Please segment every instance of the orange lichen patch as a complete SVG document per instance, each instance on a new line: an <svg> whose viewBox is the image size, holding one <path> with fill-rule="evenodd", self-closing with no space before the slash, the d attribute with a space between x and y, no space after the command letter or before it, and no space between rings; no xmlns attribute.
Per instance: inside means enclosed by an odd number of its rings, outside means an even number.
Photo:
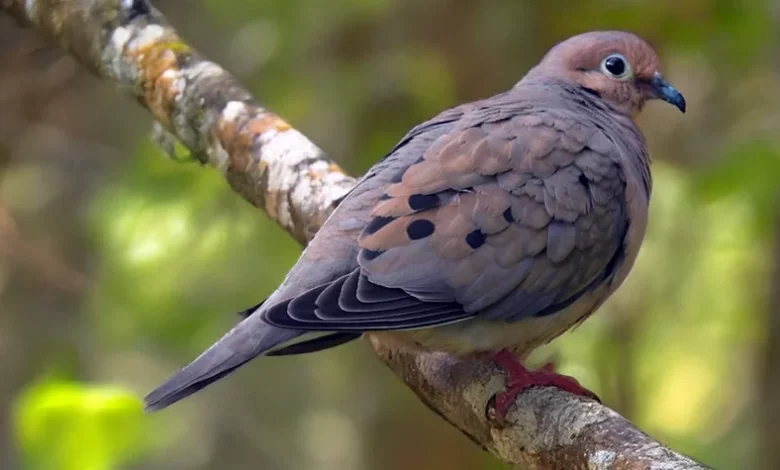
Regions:
<svg viewBox="0 0 780 470"><path fill-rule="evenodd" d="M258 136L270 130L281 132L291 129L290 125L277 116L269 113L260 113L250 105L246 105L247 109L244 119L240 116L229 119L220 118L218 125L219 139L229 156L229 166L237 171L250 171L249 167L255 159L251 153ZM260 172L264 171L265 167L261 167Z"/></svg>
<svg viewBox="0 0 780 470"><path fill-rule="evenodd" d="M308 175L309 178L313 180L317 180L322 178L330 174L335 173L345 174L344 170L337 164L331 162L326 168L322 170L316 169L310 169Z"/></svg>
<svg viewBox="0 0 780 470"><path fill-rule="evenodd" d="M144 91L143 99L146 105L156 118L165 125L170 125L170 116L174 100L182 92L177 85L179 54L187 53L192 49L178 41L163 40L129 51L131 58L139 64L139 68L142 72L142 81L141 85Z"/></svg>
<svg viewBox="0 0 780 470"><path fill-rule="evenodd" d="M234 142L239 135L240 137L239 128L240 121L234 120L228 120L220 118L217 124L217 133L219 139L226 151L231 152Z"/></svg>
<svg viewBox="0 0 780 470"><path fill-rule="evenodd" d="M250 171L249 167L253 160L251 152L254 141L254 135L246 130L246 126L243 119L226 119L220 118L217 127L217 137L220 143L228 155L228 166L231 171L241 173L245 173Z"/></svg>
<svg viewBox="0 0 780 470"><path fill-rule="evenodd" d="M283 132L291 129L291 126L285 121L276 115L268 113L264 113L248 122L245 129L249 134L261 134L273 129L278 132Z"/></svg>

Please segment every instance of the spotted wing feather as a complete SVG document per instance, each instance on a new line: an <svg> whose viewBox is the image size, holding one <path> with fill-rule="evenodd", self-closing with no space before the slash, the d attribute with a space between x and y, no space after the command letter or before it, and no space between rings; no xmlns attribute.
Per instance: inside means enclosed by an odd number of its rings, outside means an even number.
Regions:
<svg viewBox="0 0 780 470"><path fill-rule="evenodd" d="M617 149L597 126L587 125L574 117L522 115L459 125L435 139L413 163L394 170L371 212L371 218L359 236L358 268L335 281L268 309L264 314L269 323L283 327L330 331L368 331L418 328L460 321L478 315L495 320L515 321L524 317L553 314L611 276L620 260L628 222L624 178Z"/></svg>

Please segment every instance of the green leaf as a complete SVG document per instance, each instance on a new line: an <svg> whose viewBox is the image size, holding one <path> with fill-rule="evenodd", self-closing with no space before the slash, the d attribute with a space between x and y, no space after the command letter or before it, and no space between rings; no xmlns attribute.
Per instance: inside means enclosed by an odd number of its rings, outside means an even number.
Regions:
<svg viewBox="0 0 780 470"><path fill-rule="evenodd" d="M15 433L27 468L34 470L112 470L139 457L144 447L141 442L144 417L142 404L134 394L121 388L109 386L87 386L77 383L48 380L28 388L18 399L15 414Z"/></svg>

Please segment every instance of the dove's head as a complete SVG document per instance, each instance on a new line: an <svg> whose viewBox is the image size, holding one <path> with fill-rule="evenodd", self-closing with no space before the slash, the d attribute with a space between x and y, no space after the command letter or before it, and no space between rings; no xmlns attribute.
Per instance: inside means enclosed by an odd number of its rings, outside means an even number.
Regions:
<svg viewBox="0 0 780 470"><path fill-rule="evenodd" d="M676 106L681 112L685 112L686 104L683 95L676 89L664 80L659 70L659 60L656 53L650 45L639 37L631 33L614 31L584 33L562 42L551 49L536 69L535 74L548 75L573 82L592 94L599 96L621 112L633 116L637 114L648 100L659 99Z"/></svg>

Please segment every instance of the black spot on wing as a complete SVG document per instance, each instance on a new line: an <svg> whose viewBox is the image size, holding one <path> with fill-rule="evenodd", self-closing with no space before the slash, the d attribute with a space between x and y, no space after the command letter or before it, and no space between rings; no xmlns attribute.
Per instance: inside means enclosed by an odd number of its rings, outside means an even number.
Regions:
<svg viewBox="0 0 780 470"><path fill-rule="evenodd" d="M369 235L374 234L397 218L395 217L391 217L379 216L373 218L366 226L364 229L364 234Z"/></svg>
<svg viewBox="0 0 780 470"><path fill-rule="evenodd" d="M415 194L408 197L408 204L410 208L414 211L420 211L428 209L437 206L439 203L439 197L435 194Z"/></svg>
<svg viewBox="0 0 780 470"><path fill-rule="evenodd" d="M418 240L429 236L434 233L435 229L435 225L429 220L423 219L419 219L410 223L407 228L407 233L408 237L412 240Z"/></svg>
<svg viewBox="0 0 780 470"><path fill-rule="evenodd" d="M467 235L465 239L469 246L474 249L478 249L480 247L485 243L486 237L484 233L478 229L471 232Z"/></svg>
<svg viewBox="0 0 780 470"><path fill-rule="evenodd" d="M503 217L508 223L512 223L516 221L515 220L511 210L511 206L503 212Z"/></svg>

